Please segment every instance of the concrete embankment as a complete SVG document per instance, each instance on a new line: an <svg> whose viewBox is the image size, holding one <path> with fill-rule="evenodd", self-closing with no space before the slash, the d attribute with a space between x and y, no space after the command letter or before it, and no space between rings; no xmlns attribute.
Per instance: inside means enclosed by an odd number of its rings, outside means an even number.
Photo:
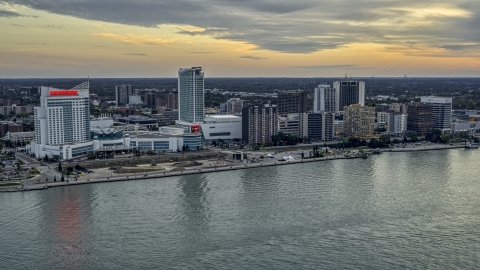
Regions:
<svg viewBox="0 0 480 270"><path fill-rule="evenodd" d="M417 146L412 146L404 148L396 147L397 148L387 149L382 149L382 152L403 152L422 151L443 150L448 149L464 148L466 146L462 145L429 145L423 146L425 145L421 145Z"/></svg>
<svg viewBox="0 0 480 270"><path fill-rule="evenodd" d="M132 176L124 176L101 178L96 178L82 179L74 181L49 183L47 184L43 183L28 187L28 190L17 190L20 191L40 190L47 188L63 186L78 185L96 183L114 182L119 181L127 181L144 179L148 179L170 177L186 175L190 175L208 173L223 172L227 171L258 168L285 165L293 165L303 163L315 162L340 159L348 159L361 158L359 157L349 157L339 156L333 157L315 158L291 161L276 161L272 163L245 164L241 163L231 166L211 168L193 169L185 170L183 171L167 172L145 173Z"/></svg>

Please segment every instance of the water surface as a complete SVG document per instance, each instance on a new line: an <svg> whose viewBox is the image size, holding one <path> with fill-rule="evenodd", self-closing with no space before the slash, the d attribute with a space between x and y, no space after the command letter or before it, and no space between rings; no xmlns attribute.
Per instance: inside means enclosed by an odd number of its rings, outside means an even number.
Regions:
<svg viewBox="0 0 480 270"><path fill-rule="evenodd" d="M476 269L480 263L480 165L480 151L455 149L426 152L386 153L366 159L339 160L157 179L61 187L22 193L0 193L0 244L1 248L0 269L313 269Z"/></svg>

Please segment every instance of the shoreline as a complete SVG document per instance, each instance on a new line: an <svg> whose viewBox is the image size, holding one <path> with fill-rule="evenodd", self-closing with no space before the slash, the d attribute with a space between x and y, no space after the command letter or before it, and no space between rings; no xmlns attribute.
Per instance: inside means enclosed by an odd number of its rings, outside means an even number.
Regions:
<svg viewBox="0 0 480 270"><path fill-rule="evenodd" d="M194 169L170 172L140 173L136 173L133 175L113 177L91 178L84 178L80 180L64 182L56 182L36 184L25 188L24 189L13 186L5 190L0 189L0 192L9 192L30 191L47 189L53 187L58 187L100 183L126 181L161 178L208 173L222 172L234 170L240 170L258 168L275 166L292 165L305 163L344 159L352 159L363 158L360 156L338 156L336 155L319 158L313 158L288 161L277 161L270 163L247 164L241 163L234 164L231 166L208 168ZM434 146L421 146L408 148L390 149L381 149L380 152L397 152L395 153L422 151L431 151L464 148L464 146L456 145L445 145L444 147Z"/></svg>

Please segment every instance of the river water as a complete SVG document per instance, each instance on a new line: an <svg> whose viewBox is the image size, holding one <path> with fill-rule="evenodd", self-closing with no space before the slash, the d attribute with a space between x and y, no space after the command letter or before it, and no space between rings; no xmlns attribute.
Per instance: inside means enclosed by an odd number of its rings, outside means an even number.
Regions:
<svg viewBox="0 0 480 270"><path fill-rule="evenodd" d="M480 264L480 150L455 149L425 152L386 153L366 159L339 160L157 179L83 185L20 193L0 193L0 269L476 269Z"/></svg>

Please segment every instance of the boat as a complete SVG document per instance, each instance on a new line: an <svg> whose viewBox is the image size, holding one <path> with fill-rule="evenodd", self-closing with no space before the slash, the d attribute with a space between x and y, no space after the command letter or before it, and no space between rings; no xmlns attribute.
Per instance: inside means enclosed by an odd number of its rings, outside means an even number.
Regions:
<svg viewBox="0 0 480 270"><path fill-rule="evenodd" d="M464 147L467 149L470 149L479 148L479 144L477 143L470 143Z"/></svg>

